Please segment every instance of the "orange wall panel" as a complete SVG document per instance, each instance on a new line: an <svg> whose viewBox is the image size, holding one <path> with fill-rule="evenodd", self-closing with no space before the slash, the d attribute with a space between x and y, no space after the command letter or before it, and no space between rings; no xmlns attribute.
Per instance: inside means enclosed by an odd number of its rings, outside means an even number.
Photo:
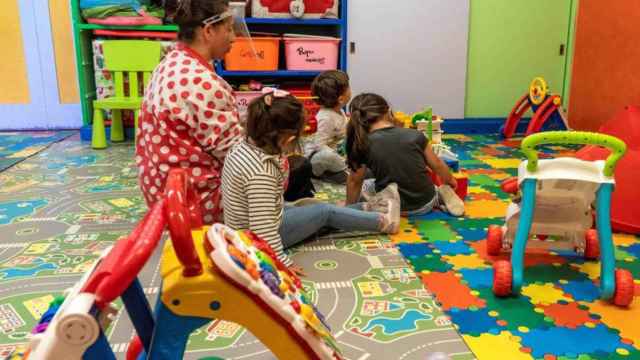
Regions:
<svg viewBox="0 0 640 360"><path fill-rule="evenodd" d="M1 0L0 5L0 49L2 49L2 58L0 61L0 104L26 104L30 102L29 86L27 72L20 19L18 0Z"/></svg>
<svg viewBox="0 0 640 360"><path fill-rule="evenodd" d="M49 5L53 43L60 101L61 104L75 103L79 103L78 85L75 64L72 27L71 22L70 8L68 0L50 0Z"/></svg>
<svg viewBox="0 0 640 360"><path fill-rule="evenodd" d="M584 130L597 130L601 124L605 122L626 105L640 104L640 5L638 0L618 0L605 2L598 0L580 0L579 5L569 109L570 122L573 128Z"/></svg>

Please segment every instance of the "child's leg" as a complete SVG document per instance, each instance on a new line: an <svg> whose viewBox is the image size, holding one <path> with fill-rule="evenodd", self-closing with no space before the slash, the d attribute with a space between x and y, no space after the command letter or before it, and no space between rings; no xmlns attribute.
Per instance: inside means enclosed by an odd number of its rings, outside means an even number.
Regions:
<svg viewBox="0 0 640 360"><path fill-rule="evenodd" d="M297 155L293 155L288 158L290 168L289 172L288 185L284 194L284 199L289 202L292 202L304 198L312 198L314 195L315 189L311 180L312 178L312 167L308 159L302 156Z"/></svg>
<svg viewBox="0 0 640 360"><path fill-rule="evenodd" d="M327 148L328 149L322 149L313 154L313 155L310 159L313 171L313 173L316 177L320 177L327 173L335 174L338 173L345 172L347 168L346 163L344 158L342 157L335 151Z"/></svg>
<svg viewBox="0 0 640 360"><path fill-rule="evenodd" d="M327 204L317 204L303 207L287 208L284 209L283 219L280 229L280 234L284 247L287 248L295 245L306 239L323 228L328 227L346 231L369 231L376 232L380 231L382 222L382 215L374 212L365 212L354 208L363 208L361 204L356 204L351 208L343 207Z"/></svg>
<svg viewBox="0 0 640 360"><path fill-rule="evenodd" d="M433 209L439 206L440 202L439 196L436 187L436 191L431 201L430 201L422 207L421 208L403 213L403 215L410 216L418 216L427 214L433 211Z"/></svg>

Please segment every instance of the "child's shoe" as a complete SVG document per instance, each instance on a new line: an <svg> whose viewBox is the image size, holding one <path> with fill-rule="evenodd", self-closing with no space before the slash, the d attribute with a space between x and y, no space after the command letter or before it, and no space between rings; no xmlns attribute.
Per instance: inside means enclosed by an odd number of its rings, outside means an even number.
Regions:
<svg viewBox="0 0 640 360"><path fill-rule="evenodd" d="M397 187L397 184L392 183L379 193L371 200L367 204L365 207L371 209L368 211L373 211L380 212L382 215L381 231L388 234L396 234L399 232L400 218L400 198Z"/></svg>
<svg viewBox="0 0 640 360"><path fill-rule="evenodd" d="M361 200L362 198L365 202L369 202L371 201L375 198L376 194L375 187L375 179L365 179L361 190Z"/></svg>
<svg viewBox="0 0 640 360"><path fill-rule="evenodd" d="M444 210L454 216L463 216L465 211L464 207L464 203L458 196L452 188L448 185L442 185L438 187L438 193L440 201L441 207Z"/></svg>

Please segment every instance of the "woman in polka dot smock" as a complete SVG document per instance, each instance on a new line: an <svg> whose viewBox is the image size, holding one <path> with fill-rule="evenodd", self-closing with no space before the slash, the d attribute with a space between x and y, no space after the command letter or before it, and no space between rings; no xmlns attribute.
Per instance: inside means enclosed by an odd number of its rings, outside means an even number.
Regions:
<svg viewBox="0 0 640 360"><path fill-rule="evenodd" d="M234 39L233 18L228 8L228 0L169 0L175 10L174 21L180 28L178 45L161 62L154 71L141 108L136 149L136 163L139 169L139 180L146 202L150 206L163 197L165 184L170 168L186 168L200 197L205 224L221 220L218 210L220 177L224 158L228 150L241 139L241 128L232 88L213 71L212 60L222 58L229 50Z"/></svg>

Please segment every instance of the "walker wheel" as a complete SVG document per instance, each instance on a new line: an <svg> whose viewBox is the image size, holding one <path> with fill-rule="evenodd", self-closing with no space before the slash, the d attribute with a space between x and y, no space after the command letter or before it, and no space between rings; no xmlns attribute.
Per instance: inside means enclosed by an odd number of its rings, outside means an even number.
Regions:
<svg viewBox="0 0 640 360"><path fill-rule="evenodd" d="M600 255L599 240L597 230L593 229L589 229L585 235L585 246L584 255L585 259L592 260L598 259Z"/></svg>
<svg viewBox="0 0 640 360"><path fill-rule="evenodd" d="M633 300L635 287L633 278L631 272L625 269L616 269L615 274L615 291L614 296L612 300L615 305L622 307L626 307L630 305Z"/></svg>
<svg viewBox="0 0 640 360"><path fill-rule="evenodd" d="M502 182L500 186L502 191L509 194L517 194L517 193L519 189L518 179L517 177L513 177L507 179Z"/></svg>
<svg viewBox="0 0 640 360"><path fill-rule="evenodd" d="M493 291L496 296L503 297L511 295L512 291L512 284L513 278L512 271L512 267L510 262L505 260L500 260L493 264L494 273L493 286Z"/></svg>
<svg viewBox="0 0 640 360"><path fill-rule="evenodd" d="M140 336L135 336L131 341L127 349L126 356L126 360L136 360L142 351L143 347L142 343L139 337Z"/></svg>
<svg viewBox="0 0 640 360"><path fill-rule="evenodd" d="M490 225L488 229L487 236L487 251L488 255L494 256L499 255L502 249L502 239L503 235L501 226L494 225Z"/></svg>

